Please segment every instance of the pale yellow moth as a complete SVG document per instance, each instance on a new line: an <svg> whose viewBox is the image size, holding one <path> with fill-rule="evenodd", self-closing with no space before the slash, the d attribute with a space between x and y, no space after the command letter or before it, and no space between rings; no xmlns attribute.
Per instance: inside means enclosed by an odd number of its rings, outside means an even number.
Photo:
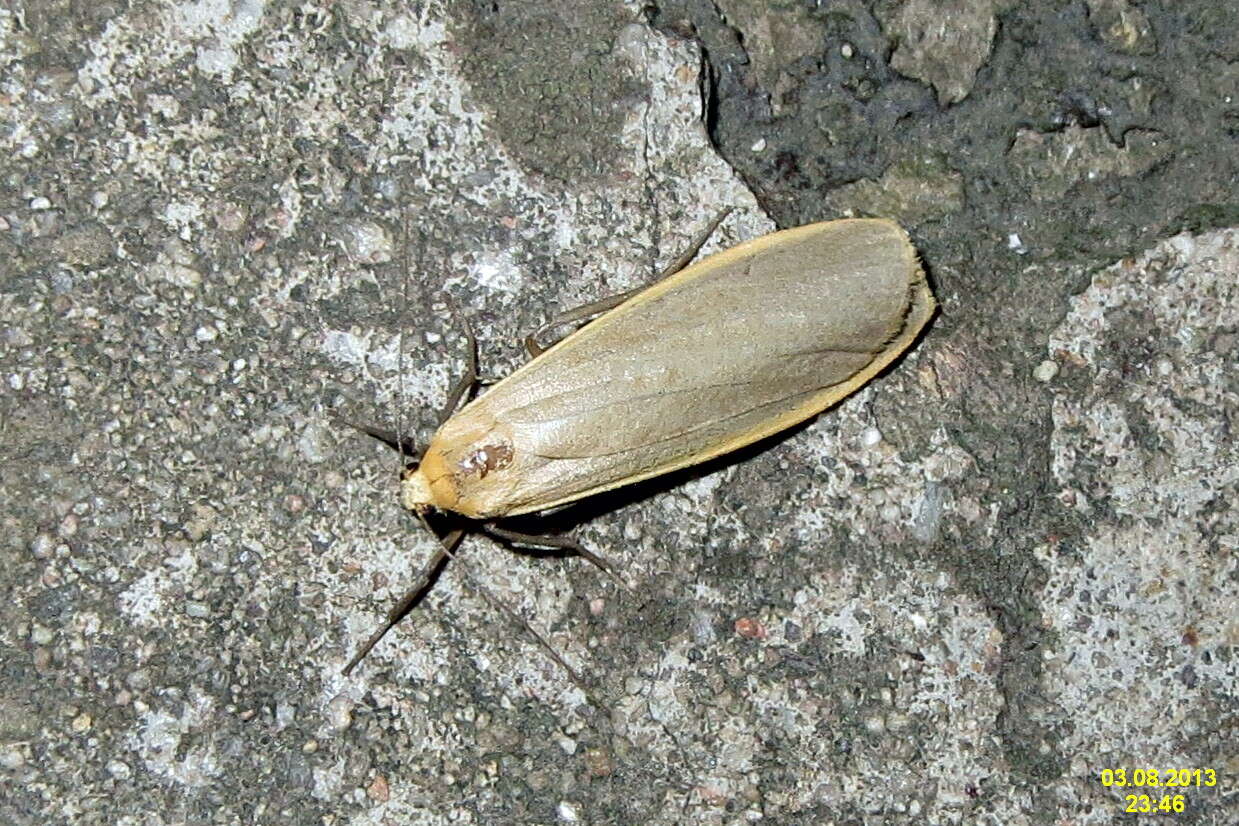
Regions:
<svg viewBox="0 0 1239 826"><path fill-rule="evenodd" d="M434 508L484 520L543 510L718 457L817 415L862 386L908 348L935 311L935 302L906 233L894 222L878 219L848 219L817 223L767 235L706 258L658 282L568 336L494 386L442 424L415 468L404 473L402 504L419 512Z"/></svg>

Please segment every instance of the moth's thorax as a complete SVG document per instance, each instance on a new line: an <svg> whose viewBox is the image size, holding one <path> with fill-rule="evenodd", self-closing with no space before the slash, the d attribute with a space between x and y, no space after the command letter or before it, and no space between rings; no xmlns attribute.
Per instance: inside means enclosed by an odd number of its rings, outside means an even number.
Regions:
<svg viewBox="0 0 1239 826"><path fill-rule="evenodd" d="M503 472L512 465L516 454L511 438L492 422L479 423L466 411L444 424L428 446L417 469L405 474L402 484L402 503L409 509L432 507L442 510L450 510L472 518L484 518L503 514L505 509L498 500L512 485L512 480Z"/></svg>

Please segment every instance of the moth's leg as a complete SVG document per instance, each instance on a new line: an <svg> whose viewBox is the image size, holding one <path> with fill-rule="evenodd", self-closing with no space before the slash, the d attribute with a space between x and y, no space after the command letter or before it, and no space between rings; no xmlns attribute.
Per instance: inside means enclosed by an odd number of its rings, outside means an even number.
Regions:
<svg viewBox="0 0 1239 826"><path fill-rule="evenodd" d="M563 312L544 324L524 339L524 346L532 359L546 350L539 341L546 332L562 325L594 317L614 308L645 289L646 285L579 306ZM655 283L681 270L695 258L701 248L725 218L734 210L731 206L721 211L693 240L685 251L660 272L651 283Z"/></svg>
<svg viewBox="0 0 1239 826"><path fill-rule="evenodd" d="M477 343L469 322L461 315L458 320L462 327L467 344L466 363L464 374L460 378L449 393L445 404L441 410L439 416L438 424L442 425L456 410L460 403L478 385L477 368Z"/></svg>
<svg viewBox="0 0 1239 826"><path fill-rule="evenodd" d="M384 429L355 422L331 413L331 418L337 422L357 430L383 443L407 457L416 460L420 455L416 447L412 436L402 436L393 430Z"/></svg>
<svg viewBox="0 0 1239 826"><path fill-rule="evenodd" d="M733 207L726 207L718 213L692 241L687 249L667 266L652 283L659 281L685 268L696 256L701 248L717 229L720 224L729 216L734 209Z"/></svg>
<svg viewBox="0 0 1239 826"><path fill-rule="evenodd" d="M452 311L461 325L466 341L466 363L464 373L451 389L443 407L439 412L437 424L441 425L453 414L463 398L478 385L477 370L477 345L476 338L467 319ZM333 415L336 421L365 433L395 449L403 455L415 460L420 459L420 453L416 448L411 436L401 436L395 431L355 422Z"/></svg>
<svg viewBox="0 0 1239 826"><path fill-rule="evenodd" d="M524 345L530 357L535 358L547 349L540 344L539 339L548 331L565 324L595 317L617 306L646 288L639 287L573 308L558 315L524 338Z"/></svg>
<svg viewBox="0 0 1239 826"><path fill-rule="evenodd" d="M607 705L599 701L577 671L568 664L543 635L538 632L524 617L493 593L470 572L469 566L460 564L464 561L449 553L448 556L459 565L466 579L479 594L492 606L508 616L510 620L519 625L538 643L552 660L560 666L591 703L600 709L607 709Z"/></svg>
<svg viewBox="0 0 1239 826"><path fill-rule="evenodd" d="M568 537L531 534L513 531L490 524L478 525L479 531L504 543L565 550L570 551L591 563L613 579L622 588L632 594L632 589L620 578L615 568L603 557L589 550L575 540Z"/></svg>
<svg viewBox="0 0 1239 826"><path fill-rule="evenodd" d="M464 535L464 529L454 529L441 538L437 551L424 567L413 588L406 592L389 610L384 622L358 650L343 669L342 674L347 677L377 643L421 601L438 571L446 562Z"/></svg>
<svg viewBox="0 0 1239 826"><path fill-rule="evenodd" d="M437 424L442 425L456 410L460 403L478 384L477 369L477 341L466 318L458 317L467 344L465 371L449 392L445 404L439 412ZM395 431L355 422L333 415L336 421L360 431L386 444L405 456L415 460L420 458L420 453L416 448L412 436L401 436Z"/></svg>

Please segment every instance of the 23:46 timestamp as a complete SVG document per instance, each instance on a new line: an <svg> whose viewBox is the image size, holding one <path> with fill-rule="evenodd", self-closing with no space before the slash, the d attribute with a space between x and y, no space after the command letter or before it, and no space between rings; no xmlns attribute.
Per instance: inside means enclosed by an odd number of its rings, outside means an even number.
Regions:
<svg viewBox="0 0 1239 826"><path fill-rule="evenodd" d="M1099 779L1104 787L1178 788L1199 787L1211 787L1217 784L1216 770L1210 769L1174 769L1160 771L1156 769L1132 769L1117 768L1101 770ZM1127 794L1125 812L1140 814L1163 813L1180 813L1186 810L1186 802L1183 794L1167 794L1160 796L1145 794Z"/></svg>
<svg viewBox="0 0 1239 826"><path fill-rule="evenodd" d="M1127 813L1182 813L1186 807L1186 802L1183 795L1164 795L1160 798L1156 798L1143 794L1130 794L1125 796L1126 806L1124 810Z"/></svg>

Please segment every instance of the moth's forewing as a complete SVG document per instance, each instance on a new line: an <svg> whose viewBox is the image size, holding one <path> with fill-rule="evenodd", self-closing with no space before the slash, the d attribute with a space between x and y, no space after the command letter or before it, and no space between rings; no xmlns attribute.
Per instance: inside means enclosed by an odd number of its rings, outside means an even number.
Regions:
<svg viewBox="0 0 1239 826"><path fill-rule="evenodd" d="M568 337L503 380L446 422L429 445L417 476L404 491L430 504L477 518L519 514L548 508L707 460L776 433L824 410L863 385L906 349L932 315L935 304L906 233L896 223L872 218L824 222L764 236L707 258L655 284Z"/></svg>

